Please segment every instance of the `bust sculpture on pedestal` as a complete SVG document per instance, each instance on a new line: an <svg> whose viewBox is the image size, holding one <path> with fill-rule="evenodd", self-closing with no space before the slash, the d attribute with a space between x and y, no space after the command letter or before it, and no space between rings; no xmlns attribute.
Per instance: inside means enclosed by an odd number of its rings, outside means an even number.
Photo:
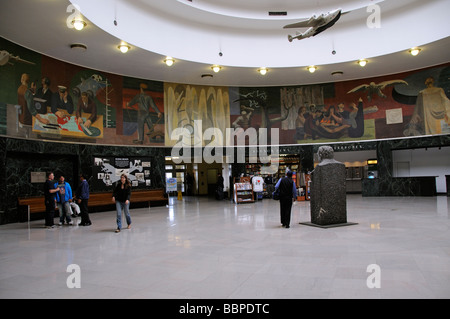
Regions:
<svg viewBox="0 0 450 319"><path fill-rule="evenodd" d="M328 146L321 146L318 150L319 163L315 168L311 174L311 196L310 200L311 214L311 223L306 223L315 226L333 226L350 225L347 222L346 199L346 169L344 164L334 159L334 152L332 147Z"/></svg>

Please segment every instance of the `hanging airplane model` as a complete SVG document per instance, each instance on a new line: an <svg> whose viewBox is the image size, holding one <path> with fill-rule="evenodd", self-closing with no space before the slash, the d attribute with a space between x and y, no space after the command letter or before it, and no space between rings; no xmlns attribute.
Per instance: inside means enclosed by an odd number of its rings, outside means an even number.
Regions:
<svg viewBox="0 0 450 319"><path fill-rule="evenodd" d="M13 65L12 61L25 63L33 65L35 65L35 63L22 59L18 56L15 56L4 50L3 50L1 51L0 52L0 66L2 66L8 64Z"/></svg>
<svg viewBox="0 0 450 319"><path fill-rule="evenodd" d="M284 29L291 28L308 28L305 32L301 33L297 32L296 36L288 35L289 42L291 42L295 39L299 40L311 37L316 35L324 31L334 25L339 19L341 15L341 9L337 9L326 13L322 14L318 17L314 15L309 19L292 24L286 25L283 27Z"/></svg>

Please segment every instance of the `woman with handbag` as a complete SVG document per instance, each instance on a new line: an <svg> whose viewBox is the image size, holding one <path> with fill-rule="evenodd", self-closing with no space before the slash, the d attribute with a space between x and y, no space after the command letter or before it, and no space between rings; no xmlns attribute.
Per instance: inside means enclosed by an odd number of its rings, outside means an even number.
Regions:
<svg viewBox="0 0 450 319"><path fill-rule="evenodd" d="M297 192L295 183L292 179L293 172L288 170L285 177L279 179L275 187L275 192L279 192L280 208L280 217L282 226L286 228L290 228L291 211L293 200L294 202L297 196Z"/></svg>

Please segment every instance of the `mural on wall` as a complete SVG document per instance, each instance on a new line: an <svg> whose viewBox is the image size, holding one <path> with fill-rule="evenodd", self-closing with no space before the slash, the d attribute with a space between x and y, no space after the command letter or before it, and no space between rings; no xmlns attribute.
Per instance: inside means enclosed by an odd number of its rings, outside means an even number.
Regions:
<svg viewBox="0 0 450 319"><path fill-rule="evenodd" d="M236 144L237 138L249 128L254 128L258 133L260 128L267 128L268 138L267 144L271 142L271 128L279 128L279 144L306 144L395 138L441 134L450 134L450 64L374 78L312 85L272 87L216 87L170 83L125 77L84 68L42 55L0 38L0 134L15 137L104 144L158 146L173 147L182 137L171 139L172 134L176 128L184 128L184 137L193 146ZM227 127L234 129L235 141L225 141ZM217 128L222 135L204 136L207 128ZM255 141L246 140L246 144L258 143L258 135Z"/></svg>
<svg viewBox="0 0 450 319"><path fill-rule="evenodd" d="M41 86L36 90L36 83L32 83L29 91L28 98L32 98L32 101L27 100L27 105L29 110L33 110L32 131L40 137L47 137L60 139L65 137L90 138L103 138L103 133L104 125L103 114L107 115L112 112L111 107L108 103L108 94L111 94L112 89L108 81L104 76L89 70L83 70L72 77L68 88L61 84L57 86L57 90L53 93L50 87L51 81L51 76L43 76L41 80ZM22 84L18 91L19 95L18 101L23 100L20 94L21 87L26 86L22 80ZM106 123L105 127L111 126L111 123Z"/></svg>
<svg viewBox="0 0 450 319"><path fill-rule="evenodd" d="M165 146L174 146L181 140L182 145L195 146L215 145L225 145L225 137L226 129L229 128L230 110L228 88L224 87L214 87L169 83L164 83L164 90L165 128ZM209 128L216 128L222 133L222 137L213 134L209 139L204 133ZM178 128L184 128L184 135L179 135L177 140L171 138L173 131ZM188 143L184 143L183 138Z"/></svg>
<svg viewBox="0 0 450 319"><path fill-rule="evenodd" d="M404 136L415 136L435 134L450 134L450 129L449 125L450 121L450 67L438 67L417 72L405 78L409 85L408 90L400 88L392 92L395 99L409 105L414 108L411 116L408 120L404 122Z"/></svg>
<svg viewBox="0 0 450 319"><path fill-rule="evenodd" d="M163 86L162 82L140 80L131 78L124 78L123 89L123 109L122 113L123 127L123 136L134 137L129 143L140 145L164 145L165 136L164 129L164 99Z"/></svg>

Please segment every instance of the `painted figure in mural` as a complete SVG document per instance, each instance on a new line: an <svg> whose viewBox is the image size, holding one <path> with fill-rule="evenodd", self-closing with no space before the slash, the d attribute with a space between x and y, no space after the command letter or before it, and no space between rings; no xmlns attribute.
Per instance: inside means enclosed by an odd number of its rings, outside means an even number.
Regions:
<svg viewBox="0 0 450 319"><path fill-rule="evenodd" d="M28 109L25 97L25 93L27 92L29 86L30 78L29 74L24 73L21 77L21 81L20 79L21 84L18 89L17 92L18 97L17 102L19 106L20 104L19 117L19 122L24 125L31 125L32 123L32 118L30 113Z"/></svg>
<svg viewBox="0 0 450 319"><path fill-rule="evenodd" d="M51 102L53 93L50 89L50 80L48 77L44 76L41 80L41 87L37 89L35 96L36 100L36 101L35 105L38 113L43 114L47 114L51 106Z"/></svg>
<svg viewBox="0 0 450 319"><path fill-rule="evenodd" d="M334 106L330 106L327 113L324 116L321 120L320 125L322 129L329 133L337 133L342 132L346 129L350 127L350 125L348 124L344 124L344 119L335 111L335 107ZM338 137L337 134L336 137Z"/></svg>
<svg viewBox="0 0 450 319"><path fill-rule="evenodd" d="M262 128L267 128L268 134L270 134L271 128L273 124L279 122L283 121L287 119L292 108L292 105L283 105L284 109L286 110L285 114L279 117L273 118L269 117L269 110L272 106L267 105L267 93L257 90L244 95L240 93L240 98L232 102L244 102L244 101L248 102L253 109L258 109L261 113L261 121L259 127Z"/></svg>
<svg viewBox="0 0 450 319"><path fill-rule="evenodd" d="M303 140L305 136L305 131L304 126L306 121L306 117L308 117L305 106L303 106L298 109L298 115L295 122L296 127L295 140Z"/></svg>
<svg viewBox="0 0 450 319"><path fill-rule="evenodd" d="M253 108L244 106L241 106L241 115L232 123L232 127L236 129L237 128L241 128L245 130L249 127L251 127L251 118L253 114L254 110Z"/></svg>
<svg viewBox="0 0 450 319"><path fill-rule="evenodd" d="M138 139L133 141L133 143L138 144L143 144L144 138L144 134L145 124L149 129L151 134L154 130L154 125L151 120L150 107L157 113L158 119L162 118L162 114L159 110L152 98L152 97L145 93L147 86L145 83L140 83L140 93L135 96L131 101L127 103L127 106L132 106L138 103L138 116L137 120L138 128Z"/></svg>
<svg viewBox="0 0 450 319"><path fill-rule="evenodd" d="M87 92L82 92L81 95L81 99L78 100L77 110L76 111L76 115L77 121L79 125L84 126L88 128L97 120L97 110L95 102L90 98ZM83 121L82 114L83 113L88 113L90 114L89 118L85 121Z"/></svg>
<svg viewBox="0 0 450 319"><path fill-rule="evenodd" d="M348 128L348 136L357 138L362 136L364 133L364 113L363 102L361 98L358 100L358 104L353 103L350 103L350 106L351 110L349 114L349 119L351 127Z"/></svg>
<svg viewBox="0 0 450 319"><path fill-rule="evenodd" d="M58 87L58 91L54 93L52 97L51 110L56 116L60 118L64 117L67 112L70 116L72 114L74 110L74 106L72 98L68 93L67 89L65 86L59 85Z"/></svg>
<svg viewBox="0 0 450 319"><path fill-rule="evenodd" d="M409 125L414 125L416 128L416 133L412 135L425 134L438 134L442 133L442 128L441 124L443 119L448 124L450 124L450 101L445 94L444 89L434 86L434 77L428 77L425 81L426 88L419 93L414 111Z"/></svg>
<svg viewBox="0 0 450 319"><path fill-rule="evenodd" d="M41 117L36 108L36 104L34 100L36 89L36 82L30 82L30 78L28 74L24 73L21 77L21 84L18 89L18 105L21 107L18 109L19 115L18 120L21 125L24 126L26 136L29 136L31 130L32 120L33 116L43 124L47 124L50 122L48 120Z"/></svg>

